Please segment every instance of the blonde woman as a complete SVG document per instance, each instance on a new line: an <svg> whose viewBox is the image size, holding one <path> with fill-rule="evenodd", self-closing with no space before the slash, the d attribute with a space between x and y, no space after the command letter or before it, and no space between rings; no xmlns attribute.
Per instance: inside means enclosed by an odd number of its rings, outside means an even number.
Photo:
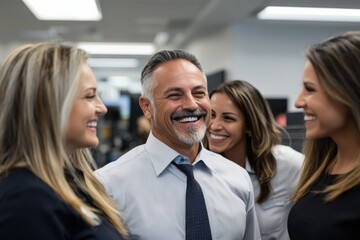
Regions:
<svg viewBox="0 0 360 240"><path fill-rule="evenodd" d="M99 141L96 135L96 126L98 117L106 113L107 109L98 96L96 82L92 71L86 63L86 53L79 49L55 43L41 43L21 46L12 52L1 65L0 75L0 150L0 235L2 240L39 239L63 240L68 239L86 239L117 240L126 238L127 232L113 203L105 193L104 189L93 175L92 158L88 148L97 146Z"/></svg>
<svg viewBox="0 0 360 240"><path fill-rule="evenodd" d="M348 239L359 239L360 233L360 117L360 32L348 32L332 38L311 47L306 53L307 61L304 68L303 81L303 88L295 103L296 107L303 108L307 141L304 149L305 157L304 166L298 187L293 198L295 204L290 212L288 222L288 228L291 239L325 239L329 240Z"/></svg>

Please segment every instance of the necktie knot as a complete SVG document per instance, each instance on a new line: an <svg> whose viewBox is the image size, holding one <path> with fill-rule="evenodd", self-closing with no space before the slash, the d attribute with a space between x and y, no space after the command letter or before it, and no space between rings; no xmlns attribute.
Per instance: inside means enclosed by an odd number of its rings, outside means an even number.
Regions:
<svg viewBox="0 0 360 240"><path fill-rule="evenodd" d="M180 170L189 178L194 178L193 170L193 166L190 164L178 164L174 163L175 166Z"/></svg>

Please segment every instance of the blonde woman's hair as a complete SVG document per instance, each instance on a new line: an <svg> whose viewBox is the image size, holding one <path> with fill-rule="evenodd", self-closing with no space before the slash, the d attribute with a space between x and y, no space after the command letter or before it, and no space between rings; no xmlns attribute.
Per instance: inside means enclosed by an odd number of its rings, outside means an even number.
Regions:
<svg viewBox="0 0 360 240"><path fill-rule="evenodd" d="M348 109L350 115L357 124L357 131L360 132L360 32L347 32L331 38L321 43L316 44L305 52L306 57L311 63L314 69L321 87L329 98L343 105L344 109ZM337 146L332 138L327 137L313 140L308 139L305 143L304 148L305 160L302 174L296 191L292 198L295 202L308 193L311 187L323 174L327 174L334 162L337 151ZM360 166L356 166L350 173L339 175L335 183L329 186L324 190L325 196L325 200L329 202L334 200L344 192L360 184Z"/></svg>
<svg viewBox="0 0 360 240"><path fill-rule="evenodd" d="M86 63L86 53L77 48L56 43L39 43L26 45L16 48L3 62L0 69L0 108L2 112L0 118L0 144L0 179L15 168L24 167L28 168L38 177L53 189L60 198L74 209L91 225L95 225L98 220L97 214L99 210L114 226L122 235L128 236L115 205L106 194L105 190L93 174L94 163L89 149L79 149L69 157L65 150L67 125L72 105L79 83L82 65ZM79 185L80 189L91 197L98 210L94 209L79 198L69 184L65 176L65 172L71 175ZM77 174L78 169L83 173L83 177Z"/></svg>

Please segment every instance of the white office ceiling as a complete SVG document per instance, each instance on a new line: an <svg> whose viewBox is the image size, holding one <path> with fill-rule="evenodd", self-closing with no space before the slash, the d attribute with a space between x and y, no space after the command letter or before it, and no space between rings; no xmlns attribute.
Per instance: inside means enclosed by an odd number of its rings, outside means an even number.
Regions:
<svg viewBox="0 0 360 240"><path fill-rule="evenodd" d="M158 33L165 32L169 34L169 39L165 45L158 48L186 48L186 44L200 37L205 37L221 31L221 29L238 22L257 22L255 15L266 6L271 5L281 6L326 7L360 8L360 0L224 0L98 0L104 18L97 22L53 21L38 21L21 0L0 0L0 38L1 54L3 55L8 51L3 48L13 48L19 44L31 42L54 40L69 42L121 42L152 43ZM139 68L95 69L95 73L99 80L113 76L118 77L129 77L129 85L122 88L134 92L139 92L139 75L142 68L149 56L137 56ZM359 23L290 22L278 21L260 22L270 24L290 24L323 25L358 26ZM109 89L106 84L104 89Z"/></svg>
<svg viewBox="0 0 360 240"><path fill-rule="evenodd" d="M232 23L239 21L256 21L255 13L267 5L278 5L326 7L360 8L360 0L275 0L271 1L261 0L98 0L104 17L98 22L38 21L21 0L0 0L0 43L23 42L29 42L55 39L72 42L85 41L126 42L153 42L157 32L169 32L168 44L175 47L182 47L198 36L204 36Z"/></svg>

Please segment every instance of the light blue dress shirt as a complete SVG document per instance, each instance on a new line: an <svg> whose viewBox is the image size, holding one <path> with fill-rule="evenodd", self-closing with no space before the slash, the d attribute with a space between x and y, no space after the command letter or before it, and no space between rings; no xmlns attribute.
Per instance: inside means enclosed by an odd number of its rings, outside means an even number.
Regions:
<svg viewBox="0 0 360 240"><path fill-rule="evenodd" d="M277 145L272 148L272 152L276 160L277 167L277 171L275 175L271 180L272 191L266 201L260 204L256 203L255 206L260 230L262 238L262 240L290 240L287 229L287 221L289 212L293 205L290 199L294 192L298 183L304 158L304 155L287 146L281 145ZM251 177L254 189L255 197L259 195L260 191L260 187L254 171L247 160L245 167Z"/></svg>
<svg viewBox="0 0 360 240"><path fill-rule="evenodd" d="M179 154L157 139L150 133L146 144L138 146L113 162L96 171L96 175L104 185L109 195L114 199L122 213L124 221L133 239L150 240L185 240L185 203L187 179L184 173L171 163ZM215 153L208 151L203 146L194 163L194 176L201 186L206 203L213 240L256 240L261 239L254 206L254 195L251 180L245 169Z"/></svg>

